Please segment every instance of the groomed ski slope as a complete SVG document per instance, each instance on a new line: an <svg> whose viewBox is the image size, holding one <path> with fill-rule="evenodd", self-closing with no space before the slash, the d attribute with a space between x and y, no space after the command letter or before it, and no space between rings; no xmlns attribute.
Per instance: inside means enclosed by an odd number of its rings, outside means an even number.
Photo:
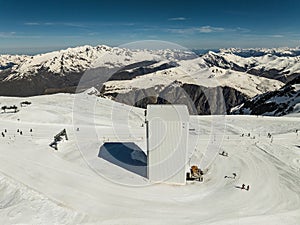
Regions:
<svg viewBox="0 0 300 225"><path fill-rule="evenodd" d="M18 104L24 100L32 101L32 105L20 109L18 113L0 113L0 133L6 129L5 137L0 136L0 224L189 224L230 225L235 224L300 225L300 131L298 137L295 131L300 127L300 117L286 117L280 118L245 116L228 116L224 117L198 116L191 117L190 142L198 144L190 148L190 154L195 153L188 164L199 163L209 143L219 141L221 145L220 150L228 151L229 157L217 156L209 168L203 183L189 183L184 186L153 184L146 179L97 157L100 148L104 141L117 141L124 142L133 141L145 151L145 131L142 127L145 113L141 110L83 93L77 95L61 94L28 98L0 98L0 106ZM54 135L66 127L69 139L58 144L58 152L49 147ZM218 130L212 134L214 121L224 121L225 130ZM75 109L80 110L79 114L73 114L74 100L79 96L81 104ZM238 189L243 183L250 186L250 191ZM223 178L237 173L236 179ZM21 136L16 130L23 130ZM272 134L272 138L267 137L268 132Z"/></svg>

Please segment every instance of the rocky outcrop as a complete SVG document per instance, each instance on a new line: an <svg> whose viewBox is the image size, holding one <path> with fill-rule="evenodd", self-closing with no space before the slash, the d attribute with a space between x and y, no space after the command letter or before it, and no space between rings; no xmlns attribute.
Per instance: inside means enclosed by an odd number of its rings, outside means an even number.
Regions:
<svg viewBox="0 0 300 225"><path fill-rule="evenodd" d="M184 104L188 106L190 114L198 115L227 114L233 106L240 104L248 98L248 97L236 90L230 87L215 87L209 88L192 84L184 84L175 81L174 83L166 87L160 86L159 85L148 89L140 89L132 90L126 93L112 93L106 94L104 87L101 92L103 96L111 98L119 102L138 107L146 108L148 104Z"/></svg>

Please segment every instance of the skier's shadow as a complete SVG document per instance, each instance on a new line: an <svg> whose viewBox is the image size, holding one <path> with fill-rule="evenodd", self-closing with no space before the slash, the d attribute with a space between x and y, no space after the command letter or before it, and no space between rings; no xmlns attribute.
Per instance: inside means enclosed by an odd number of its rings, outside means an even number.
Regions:
<svg viewBox="0 0 300 225"><path fill-rule="evenodd" d="M239 186L235 186L235 188L247 191L249 191L249 186L245 187Z"/></svg>
<svg viewBox="0 0 300 225"><path fill-rule="evenodd" d="M243 189L242 186L235 186L235 188L243 190L241 189Z"/></svg>

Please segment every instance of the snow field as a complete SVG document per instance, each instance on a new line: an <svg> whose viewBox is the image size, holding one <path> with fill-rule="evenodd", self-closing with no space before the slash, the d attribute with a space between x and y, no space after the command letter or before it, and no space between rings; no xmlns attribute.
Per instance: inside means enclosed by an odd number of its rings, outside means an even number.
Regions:
<svg viewBox="0 0 300 225"><path fill-rule="evenodd" d="M203 183L191 182L184 186L172 186L164 184L153 184L146 179L97 157L101 145L106 141L133 141L145 151L145 128L141 126L144 117L142 109L138 109L83 93L77 95L61 94L28 98L32 105L22 109L17 113L0 113L0 132L7 128L5 137L0 136L0 224L186 224L285 224L298 225L300 220L300 157L299 138L295 131L299 126L299 117L287 117L277 118L249 116L225 116L224 129L211 134L214 119L220 121L222 117L202 116L192 116L190 122L194 130L190 132L191 149L189 155L196 151L188 165L200 162L210 142L221 143L220 150L228 151L229 157L217 156L209 167ZM57 152L48 146L55 135L65 127L70 140L59 142ZM24 99L0 97L0 104L17 104ZM238 189L243 183L250 186L250 191ZM237 173L236 179L223 177ZM17 129L23 130L23 135L18 134ZM272 139L267 137L268 132L272 134ZM76 98L81 98L79 106ZM250 132L250 137L242 136ZM78 114L74 113L73 109L78 110Z"/></svg>

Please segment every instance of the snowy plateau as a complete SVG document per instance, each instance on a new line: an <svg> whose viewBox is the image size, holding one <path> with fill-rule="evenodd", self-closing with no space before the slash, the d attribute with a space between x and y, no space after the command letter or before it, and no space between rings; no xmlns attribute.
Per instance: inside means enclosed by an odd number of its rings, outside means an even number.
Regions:
<svg viewBox="0 0 300 225"><path fill-rule="evenodd" d="M20 55L0 55L0 184L0 224L158 224L231 225L235 224L300 225L300 89L299 85L300 63L299 49L222 49L218 52L208 52L201 56L190 51L176 50L133 50L103 46L83 46L34 56ZM142 151L134 151L126 155L126 162L138 162L144 166L147 150L144 109L147 104L186 103L190 109L188 167L199 164L213 150L228 153L228 157L218 154L214 155L205 169L203 182L189 181L184 185L155 184L137 171L131 171L122 166L111 163L99 154L104 143L133 143ZM66 131L67 136L58 140L57 150L49 145L62 129ZM221 110L208 103L222 104ZM248 191L241 188L243 184L251 186ZM17 106L16 111L3 107Z"/></svg>

